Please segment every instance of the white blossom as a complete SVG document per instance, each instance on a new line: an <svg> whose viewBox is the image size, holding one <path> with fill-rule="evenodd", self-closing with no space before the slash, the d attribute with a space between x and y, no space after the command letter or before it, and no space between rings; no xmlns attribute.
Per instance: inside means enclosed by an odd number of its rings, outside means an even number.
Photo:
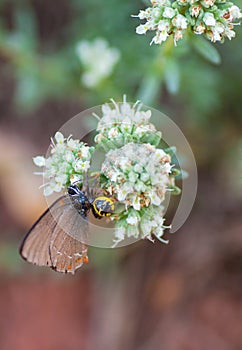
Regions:
<svg viewBox="0 0 242 350"><path fill-rule="evenodd" d="M63 134L60 132L56 132L55 136L54 137L58 145L62 145L63 144L65 139L64 138Z"/></svg>
<svg viewBox="0 0 242 350"><path fill-rule="evenodd" d="M133 189L132 185L127 182L123 185L121 187L117 188L116 195L117 195L117 199L121 202L125 200L128 194L130 194Z"/></svg>
<svg viewBox="0 0 242 350"><path fill-rule="evenodd" d="M110 48L107 41L102 38L98 38L91 42L84 40L79 42L76 47L76 51L79 58L84 68L84 72L82 76L82 82L86 87L93 88L97 86L103 79L109 76L112 72L114 67L118 61L120 57L120 51L116 48Z"/></svg>
<svg viewBox="0 0 242 350"><path fill-rule="evenodd" d="M222 40L221 39L221 35L224 34L225 34L225 28L223 24L219 22L218 21L212 29L211 28L212 32L212 36L213 36L211 40L212 41L214 42Z"/></svg>
<svg viewBox="0 0 242 350"><path fill-rule="evenodd" d="M208 8L214 5L214 4L216 0L203 0L201 3L204 5L202 6L208 7Z"/></svg>
<svg viewBox="0 0 242 350"><path fill-rule="evenodd" d="M206 29L205 25L201 22L196 26L194 28L194 33L197 34L201 35L202 34L206 31Z"/></svg>
<svg viewBox="0 0 242 350"><path fill-rule="evenodd" d="M208 26L215 26L216 22L216 21L214 17L213 13L206 12L204 15L203 19L204 23Z"/></svg>
<svg viewBox="0 0 242 350"><path fill-rule="evenodd" d="M144 182L148 181L150 178L150 174L147 172L142 172L140 176L141 180Z"/></svg>
<svg viewBox="0 0 242 350"><path fill-rule="evenodd" d="M35 165L40 167L45 166L45 162L46 162L45 158L42 156L37 156L33 158L33 161Z"/></svg>
<svg viewBox="0 0 242 350"><path fill-rule="evenodd" d="M169 7L165 7L165 9L163 13L163 17L166 18L173 18L175 16L176 12L173 8Z"/></svg>
<svg viewBox="0 0 242 350"><path fill-rule="evenodd" d="M67 145L70 149L70 150L74 151L78 149L79 144L79 140L73 140L72 138L68 138L70 139L67 139Z"/></svg>
<svg viewBox="0 0 242 350"><path fill-rule="evenodd" d="M172 24L179 29L186 29L187 27L187 21L185 17L183 15L179 14L177 16L172 19Z"/></svg>
<svg viewBox="0 0 242 350"><path fill-rule="evenodd" d="M136 216L136 213L131 211L126 221L127 221L128 224L133 225L137 225L139 221L139 217L140 218L137 214Z"/></svg>
<svg viewBox="0 0 242 350"><path fill-rule="evenodd" d="M136 33L139 34L145 34L149 28L147 25L139 25L136 29Z"/></svg>
<svg viewBox="0 0 242 350"><path fill-rule="evenodd" d="M242 14L239 8L240 7L238 7L234 5L229 8L229 12L233 20L236 19L242 18Z"/></svg>
<svg viewBox="0 0 242 350"><path fill-rule="evenodd" d="M226 27L224 32L225 34L228 38L230 41L234 36L235 38L235 31L232 30L228 27Z"/></svg>
<svg viewBox="0 0 242 350"><path fill-rule="evenodd" d="M86 161L78 160L74 163L74 168L76 172L80 172L80 171L82 172L87 170L90 166L90 161Z"/></svg>
<svg viewBox="0 0 242 350"><path fill-rule="evenodd" d="M170 27L170 22L167 20L160 20L158 24L158 30L162 32L163 31L168 31Z"/></svg>
<svg viewBox="0 0 242 350"><path fill-rule="evenodd" d="M134 209L138 211L141 209L140 197L136 195L137 196L132 196L131 204ZM134 186L134 189L137 190L137 188L138 187ZM142 189L138 189L141 190L142 192Z"/></svg>
<svg viewBox="0 0 242 350"><path fill-rule="evenodd" d="M200 5L195 5L191 7L190 10L191 16L195 17L199 17L198 16L202 8L202 6Z"/></svg>
<svg viewBox="0 0 242 350"><path fill-rule="evenodd" d="M143 11L141 10L137 16L133 15L132 17L137 17L142 20L143 18L144 20L147 16L147 11Z"/></svg>
<svg viewBox="0 0 242 350"><path fill-rule="evenodd" d="M156 206L160 205L163 199L164 198L159 197L154 189L152 189L152 190L148 192L148 196L150 197L151 203L151 204L156 205L158 205Z"/></svg>

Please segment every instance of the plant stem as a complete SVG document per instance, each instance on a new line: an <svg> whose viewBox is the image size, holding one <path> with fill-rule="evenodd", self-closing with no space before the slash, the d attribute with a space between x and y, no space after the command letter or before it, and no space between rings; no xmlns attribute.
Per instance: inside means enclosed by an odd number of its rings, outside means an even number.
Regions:
<svg viewBox="0 0 242 350"><path fill-rule="evenodd" d="M148 105L152 104L157 100L161 90L162 86L162 82L164 78L164 73L167 61L172 55L174 51L174 45L172 36L169 36L167 40L160 46L158 51L152 62L148 65L147 69L141 81L141 83L137 92L137 99L142 101L143 103Z"/></svg>

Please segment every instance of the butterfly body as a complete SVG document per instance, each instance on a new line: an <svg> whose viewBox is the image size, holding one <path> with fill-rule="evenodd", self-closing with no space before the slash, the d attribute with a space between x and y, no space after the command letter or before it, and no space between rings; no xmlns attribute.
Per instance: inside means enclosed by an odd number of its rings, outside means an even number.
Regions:
<svg viewBox="0 0 242 350"><path fill-rule="evenodd" d="M87 214L91 207L91 205L90 201L86 195L85 196L85 192L80 190L78 186L69 186L68 189L68 193L72 199L73 203L74 206L79 213L79 214L85 218L87 217Z"/></svg>

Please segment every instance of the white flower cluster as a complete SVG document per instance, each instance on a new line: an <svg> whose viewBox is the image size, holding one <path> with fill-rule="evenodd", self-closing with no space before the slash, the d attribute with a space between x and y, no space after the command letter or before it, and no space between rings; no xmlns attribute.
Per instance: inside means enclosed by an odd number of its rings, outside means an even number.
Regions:
<svg viewBox="0 0 242 350"><path fill-rule="evenodd" d="M98 133L95 138L95 142L100 145L106 150L113 149L124 145L129 142L142 143L149 143L153 145L157 145L161 138L161 133L157 131L154 125L150 122L151 114L151 110L143 111L141 110L142 104L138 101L132 106L126 102L126 96L124 96L123 102L119 104L112 100L113 104L113 108L108 104L104 104L102 107L102 117L100 118L96 115L95 115L99 120L97 128Z"/></svg>
<svg viewBox="0 0 242 350"><path fill-rule="evenodd" d="M119 213L119 222L117 226L117 233L116 237L118 241L123 239L123 235L138 237L140 233L142 238L151 238L151 234L155 234L160 238L163 233L163 217L161 204L164 200L166 192L169 186L173 184L174 179L171 175L172 164L170 156L161 149L157 149L153 146L149 144L138 144L131 142L122 147L108 152L101 168L101 174L103 181L102 187L115 199L124 206L123 212ZM159 210L159 216L154 214ZM158 206L160 209L153 209Z"/></svg>
<svg viewBox="0 0 242 350"><path fill-rule="evenodd" d="M120 57L119 49L113 48L109 48L107 40L100 38L98 38L91 42L85 40L78 43L76 49L77 54L80 60L84 67L85 71L82 76L81 80L84 85L89 88L93 88L97 86L103 79L109 76L112 72L115 65L118 61Z"/></svg>
<svg viewBox="0 0 242 350"><path fill-rule="evenodd" d="M95 147L89 147L81 141L72 139L70 135L67 139L59 131L54 136L55 142L52 138L52 142L50 156L46 158L42 156L33 157L34 164L40 167L46 167L42 173L36 173L44 176L45 183L44 184L44 195L46 196L50 195L54 192L59 192L63 189L76 182L83 182L83 174L86 173L90 166L91 157Z"/></svg>
<svg viewBox="0 0 242 350"><path fill-rule="evenodd" d="M115 237L115 241L113 246L115 246L126 238L134 237L135 238L150 239L153 243L153 237L157 238L164 243L168 243L168 241L162 238L165 229L171 226L164 226L164 209L162 205L158 206L150 206L141 211L143 212L138 212L131 208L125 216L117 222L116 226Z"/></svg>
<svg viewBox="0 0 242 350"><path fill-rule="evenodd" d="M234 21L242 17L242 14L239 8L232 3L225 0L205 0L201 1L189 0L151 0L152 7L140 11L138 15L132 17L137 17L142 20L146 20L146 23L139 25L136 29L136 34L144 34L148 31L155 31L155 35L150 43L160 44L165 41L170 35L174 35L174 43L183 38L184 32L188 29L197 34L204 34L206 38L213 42L220 41L222 43L227 36L230 40L236 35L233 29L235 24Z"/></svg>

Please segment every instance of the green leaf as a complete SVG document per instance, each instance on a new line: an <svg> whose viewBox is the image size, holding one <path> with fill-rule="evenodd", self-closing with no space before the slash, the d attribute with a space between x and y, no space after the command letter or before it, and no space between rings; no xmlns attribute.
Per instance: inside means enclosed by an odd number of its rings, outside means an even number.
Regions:
<svg viewBox="0 0 242 350"><path fill-rule="evenodd" d="M192 42L191 40L192 45L197 52L204 58L210 62L217 65L221 63L221 58L220 54L214 45L204 38L200 36L192 36Z"/></svg>
<svg viewBox="0 0 242 350"><path fill-rule="evenodd" d="M31 7L23 4L18 4L17 9L15 13L15 21L18 35L22 35L25 43L26 49L33 49L36 47L37 25L34 11Z"/></svg>
<svg viewBox="0 0 242 350"><path fill-rule="evenodd" d="M151 133L148 132L140 138L140 142L143 143L150 143L151 145L158 146L159 143L161 138L161 132Z"/></svg>
<svg viewBox="0 0 242 350"><path fill-rule="evenodd" d="M168 58L165 69L164 74L164 78L165 82L168 92L172 94L176 94L178 92L180 84L180 77L179 66L176 61L170 58Z"/></svg>
<svg viewBox="0 0 242 350"><path fill-rule="evenodd" d="M161 75L151 72L153 73L149 73L149 75L145 76L138 91L137 96L136 98L141 101L145 104L148 105L154 103L161 89L162 82L162 78Z"/></svg>
<svg viewBox="0 0 242 350"><path fill-rule="evenodd" d="M32 110L38 106L42 99L42 97L39 85L39 81L36 75L37 74L32 74L32 72L28 74L26 72L22 71L21 71L18 78L17 85L15 91L15 101L18 107L20 107L27 111L28 110Z"/></svg>
<svg viewBox="0 0 242 350"><path fill-rule="evenodd" d="M170 155L171 156L173 156L177 151L176 147L175 146L171 146L169 147L164 149L164 151Z"/></svg>

